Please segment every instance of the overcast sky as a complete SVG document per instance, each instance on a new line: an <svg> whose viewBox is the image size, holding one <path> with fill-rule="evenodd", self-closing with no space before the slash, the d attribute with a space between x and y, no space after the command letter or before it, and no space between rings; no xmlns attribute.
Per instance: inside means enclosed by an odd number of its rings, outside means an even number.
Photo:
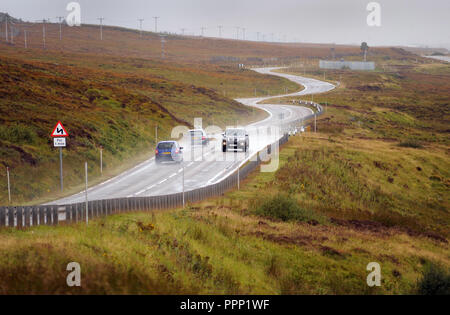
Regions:
<svg viewBox="0 0 450 315"><path fill-rule="evenodd" d="M368 27L366 20L369 13L365 8L371 0L158 0L78 0L81 6L82 23L98 23L97 17L105 17L105 24L138 28L138 18L144 18L143 29L154 30L154 16L159 16L158 30L179 33L185 28L185 34L199 35L203 26L205 36L218 36L218 25L223 25L222 37L236 38L237 32L236 27L241 27L238 37L243 38L242 28L246 28L245 33L246 39L256 40L258 31L261 39L271 40L273 34L274 40L345 44L367 41L371 45L424 45L450 48L450 0L376 0L381 6L381 27ZM6 12L15 17L30 21L49 18L54 22L57 16L68 15L65 9L70 0L0 0L0 12Z"/></svg>

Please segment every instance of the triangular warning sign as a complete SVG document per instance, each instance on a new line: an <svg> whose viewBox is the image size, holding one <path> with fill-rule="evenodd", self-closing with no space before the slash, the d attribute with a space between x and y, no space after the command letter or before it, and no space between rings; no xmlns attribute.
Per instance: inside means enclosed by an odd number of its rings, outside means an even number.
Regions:
<svg viewBox="0 0 450 315"><path fill-rule="evenodd" d="M55 127L51 135L53 137L68 137L69 135L65 129L60 121L59 120Z"/></svg>

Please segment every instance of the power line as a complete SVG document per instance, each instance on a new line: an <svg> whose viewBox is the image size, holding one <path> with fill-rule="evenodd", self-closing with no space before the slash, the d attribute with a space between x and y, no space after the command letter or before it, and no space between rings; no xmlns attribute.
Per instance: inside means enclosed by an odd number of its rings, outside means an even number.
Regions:
<svg viewBox="0 0 450 315"><path fill-rule="evenodd" d="M203 27L199 28L201 29L201 37L205 36L204 35L204 31L206 28L207 27Z"/></svg>
<svg viewBox="0 0 450 315"><path fill-rule="evenodd" d="M156 17L153 17L155 21L155 33L159 32L157 30L157 20L161 17L154 16Z"/></svg>
<svg viewBox="0 0 450 315"><path fill-rule="evenodd" d="M103 31L102 33L103 22L104 18L102 17L98 18L97 18L100 22L100 39L103 40Z"/></svg>

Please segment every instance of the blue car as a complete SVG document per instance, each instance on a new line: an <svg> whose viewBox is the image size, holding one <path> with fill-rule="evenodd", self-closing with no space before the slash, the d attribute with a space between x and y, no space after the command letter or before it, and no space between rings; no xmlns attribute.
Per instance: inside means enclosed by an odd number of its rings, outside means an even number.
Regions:
<svg viewBox="0 0 450 315"><path fill-rule="evenodd" d="M158 163L165 161L172 161L177 163L181 163L183 160L183 155L182 151L183 147L180 147L178 143L175 141L162 141L158 143L158 144L155 151L155 162Z"/></svg>

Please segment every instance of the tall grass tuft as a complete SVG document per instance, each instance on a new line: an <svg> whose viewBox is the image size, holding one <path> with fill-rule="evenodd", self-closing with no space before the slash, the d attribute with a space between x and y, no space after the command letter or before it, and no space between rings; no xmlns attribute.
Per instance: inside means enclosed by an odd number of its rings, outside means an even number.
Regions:
<svg viewBox="0 0 450 315"><path fill-rule="evenodd" d="M278 219L284 221L306 221L316 219L316 217L312 211L309 211L300 207L296 199L292 197L287 194L282 193L276 195L267 197L259 200L253 203L253 209L254 213L260 216Z"/></svg>
<svg viewBox="0 0 450 315"><path fill-rule="evenodd" d="M407 140L399 143L398 146L402 147L411 148L417 148L415 149L423 148L423 146L422 144L415 140Z"/></svg>

